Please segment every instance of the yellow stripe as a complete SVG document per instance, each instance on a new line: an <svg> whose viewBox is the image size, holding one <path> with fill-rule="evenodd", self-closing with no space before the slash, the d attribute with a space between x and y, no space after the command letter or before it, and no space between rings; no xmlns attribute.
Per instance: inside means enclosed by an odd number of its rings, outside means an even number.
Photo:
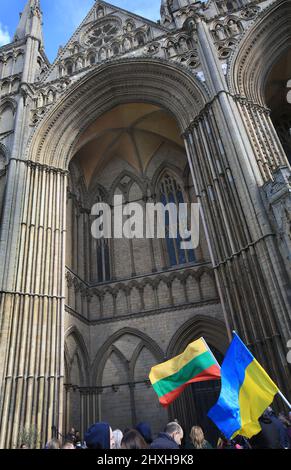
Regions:
<svg viewBox="0 0 291 470"><path fill-rule="evenodd" d="M158 381L174 374L183 367L190 361L194 358L207 351L208 349L206 344L201 337L200 339L193 342L189 344L183 353L171 359L152 368L149 377L152 384Z"/></svg>
<svg viewBox="0 0 291 470"><path fill-rule="evenodd" d="M232 437L239 434L244 436L250 438L260 432L261 428L258 422L258 419L273 401L274 397L278 392L278 388L258 362L254 359L247 368L245 374L245 379L240 389L239 398L241 422L241 429L235 433Z"/></svg>

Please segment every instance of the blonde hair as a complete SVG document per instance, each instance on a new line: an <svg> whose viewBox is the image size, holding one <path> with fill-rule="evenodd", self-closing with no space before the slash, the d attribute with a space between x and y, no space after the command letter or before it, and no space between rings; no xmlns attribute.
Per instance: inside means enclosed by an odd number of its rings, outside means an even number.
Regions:
<svg viewBox="0 0 291 470"><path fill-rule="evenodd" d="M206 442L202 428L198 426L193 426L190 433L190 438L193 445L196 449L203 449L205 445Z"/></svg>

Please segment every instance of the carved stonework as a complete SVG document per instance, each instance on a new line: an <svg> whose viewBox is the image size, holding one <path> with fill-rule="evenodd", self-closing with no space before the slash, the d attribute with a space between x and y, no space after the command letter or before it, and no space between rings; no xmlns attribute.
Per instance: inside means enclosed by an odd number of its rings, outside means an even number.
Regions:
<svg viewBox="0 0 291 470"><path fill-rule="evenodd" d="M290 262L291 260L291 172L289 168L280 168L274 175L274 181L265 184L263 188L266 204L266 208L271 212L274 222L274 228L277 235L283 245L283 250ZM289 269L291 272L291 267Z"/></svg>

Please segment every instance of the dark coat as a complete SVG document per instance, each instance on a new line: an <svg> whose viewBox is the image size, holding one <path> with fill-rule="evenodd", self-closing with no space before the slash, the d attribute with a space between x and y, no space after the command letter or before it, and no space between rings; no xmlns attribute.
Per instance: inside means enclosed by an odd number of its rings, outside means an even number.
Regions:
<svg viewBox="0 0 291 470"><path fill-rule="evenodd" d="M154 440L150 446L151 449L179 449L180 447L171 436L165 433L160 433L156 439Z"/></svg>
<svg viewBox="0 0 291 470"><path fill-rule="evenodd" d="M262 431L256 435L251 438L250 443L253 449L281 449L280 440L280 436L279 431L276 425L270 417L264 417L259 418L259 421Z"/></svg>
<svg viewBox="0 0 291 470"><path fill-rule="evenodd" d="M279 434L280 447L283 448L289 448L289 440L288 436L287 429L283 423L273 414L269 417L276 426Z"/></svg>

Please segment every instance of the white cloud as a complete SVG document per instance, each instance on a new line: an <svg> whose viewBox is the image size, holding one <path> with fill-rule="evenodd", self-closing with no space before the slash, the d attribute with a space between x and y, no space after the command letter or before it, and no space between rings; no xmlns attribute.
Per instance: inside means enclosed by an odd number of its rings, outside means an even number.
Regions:
<svg viewBox="0 0 291 470"><path fill-rule="evenodd" d="M0 25L0 46L2 46L11 42L10 36L8 30L6 26L2 26L1 22Z"/></svg>
<svg viewBox="0 0 291 470"><path fill-rule="evenodd" d="M4 44L9 44L10 40L10 36L9 34L6 26L2 26L1 22L0 25L0 46L4 46Z"/></svg>

